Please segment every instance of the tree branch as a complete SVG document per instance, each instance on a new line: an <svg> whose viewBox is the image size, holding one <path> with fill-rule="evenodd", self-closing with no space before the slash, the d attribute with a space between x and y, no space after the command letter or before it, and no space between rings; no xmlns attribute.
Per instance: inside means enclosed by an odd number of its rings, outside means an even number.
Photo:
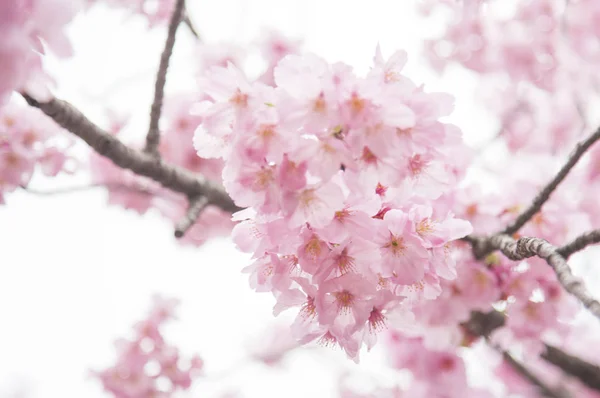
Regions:
<svg viewBox="0 0 600 398"><path fill-rule="evenodd" d="M177 225L174 234L176 238L182 238L189 229L196 221L199 217L201 213L206 207L208 204L208 200L204 197L197 197L195 198L190 198L187 212L185 216Z"/></svg>
<svg viewBox="0 0 600 398"><path fill-rule="evenodd" d="M166 81L166 75L175 42L177 28L181 22L184 10L184 0L177 0L175 4L168 28L168 33L164 49L161 55L159 67L156 78L155 85L154 99L151 108L149 129L146 140L146 145L144 151L155 156L159 156L158 151L158 147L160 139L159 124L164 94L164 88Z"/></svg>
<svg viewBox="0 0 600 398"><path fill-rule="evenodd" d="M565 391L559 390L555 388L552 388L535 375L526 367L507 352L498 347L493 346L497 351L501 353L505 361L518 373L526 380L537 387L542 396L552 398L566 398L571 396Z"/></svg>
<svg viewBox="0 0 600 398"><path fill-rule="evenodd" d="M600 228L586 233L578 237L571 242L558 248L557 252L566 259L567 259L573 254L583 249L589 245L593 244L600 243Z"/></svg>
<svg viewBox="0 0 600 398"><path fill-rule="evenodd" d="M565 289L568 292L578 299L593 315L600 319L600 303L592 297L581 280L573 275L569 266L566 260L558 251L555 247L542 238L522 237L516 241L511 237L507 235L495 235L485 240L490 249L498 249L510 259L516 261L535 256L542 258L552 267L556 274L558 281Z"/></svg>
<svg viewBox="0 0 600 398"><path fill-rule="evenodd" d="M504 314L495 310L493 310L487 313L476 311L472 312L469 320L463 324L463 327L470 333L477 336L486 338L490 336L493 331L505 325L506 320Z"/></svg>
<svg viewBox="0 0 600 398"><path fill-rule="evenodd" d="M143 152L131 148L125 145L118 139L94 124L68 102L57 99L52 99L47 102L39 102L27 94L22 95L30 105L38 108L51 118L59 125L82 139L99 154L109 159L119 167L130 170L137 174L153 179L166 188L184 194L189 197L205 196L210 204L229 212L235 212L240 210L221 187L188 170L168 163Z"/></svg>
<svg viewBox="0 0 600 398"><path fill-rule="evenodd" d="M544 343L545 350L540 356L541 358L564 371L566 373L576 378L588 387L600 392L600 367L567 353L558 348ZM485 313L474 311L471 315L470 319L463 325L468 332L476 336L488 338L494 330L503 326L506 322L506 318L504 314L498 311L492 310L491 312Z"/></svg>
<svg viewBox="0 0 600 398"><path fill-rule="evenodd" d="M579 379L582 383L595 390L600 391L600 367L587 362L577 357L571 355L553 346L545 345L545 351L541 354L541 358L554 365L560 368L570 375Z"/></svg>
<svg viewBox="0 0 600 398"><path fill-rule="evenodd" d="M513 235L539 211L544 203L548 200L551 194L564 179L586 151L600 138L600 127L595 132L582 142L578 143L576 147L569 157L567 163L561 168L557 174L537 195L530 206L524 211L510 224L502 231L499 234Z"/></svg>

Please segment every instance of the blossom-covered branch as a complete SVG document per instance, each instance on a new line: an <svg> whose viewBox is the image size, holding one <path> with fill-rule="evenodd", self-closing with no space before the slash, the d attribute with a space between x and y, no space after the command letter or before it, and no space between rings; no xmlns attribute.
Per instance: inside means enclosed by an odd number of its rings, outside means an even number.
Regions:
<svg viewBox="0 0 600 398"><path fill-rule="evenodd" d="M549 198L552 193L568 174L583 155L600 137L600 127L595 132L582 142L578 143L565 165L561 168L554 178L541 190L535 198L530 206L524 211L510 224L500 233L510 235L516 232L537 213Z"/></svg>
<svg viewBox="0 0 600 398"><path fill-rule="evenodd" d="M190 197L204 196L208 199L208 203L231 213L239 210L224 190L201 176L161 160L157 160L153 156L126 146L118 139L93 123L68 102L53 98L47 102L40 102L25 93L24 97L30 105L40 109L62 127L81 138L99 154L109 159L116 165L122 168L130 170L139 175L151 178L167 188Z"/></svg>
<svg viewBox="0 0 600 398"><path fill-rule="evenodd" d="M154 99L151 108L149 129L147 134L145 151L155 156L158 156L158 145L160 140L159 123L161 113L164 94L164 88L166 81L166 76L175 41L177 29L183 17L185 0L177 0L169 24L167 37L164 49L161 55L159 67L155 83L155 88Z"/></svg>

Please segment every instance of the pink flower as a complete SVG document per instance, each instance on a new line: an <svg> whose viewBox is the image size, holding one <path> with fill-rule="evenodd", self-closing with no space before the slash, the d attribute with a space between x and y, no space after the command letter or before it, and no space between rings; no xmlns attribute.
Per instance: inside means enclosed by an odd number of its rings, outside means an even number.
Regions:
<svg viewBox="0 0 600 398"><path fill-rule="evenodd" d="M352 236L363 239L368 240L372 239L372 231L377 227L378 223L372 216L376 214L381 205L378 197L374 196L366 202L362 197L360 201L356 200L352 204L352 201L346 201L347 205L342 209L335 212L334 217L331 223L320 230L320 234L331 242L341 242Z"/></svg>
<svg viewBox="0 0 600 398"><path fill-rule="evenodd" d="M281 33L273 31L265 31L258 43L262 54L268 63L267 69L257 80L263 83L271 86L275 86L275 82L274 71L280 61L287 55L292 54L296 54L299 52L301 44L300 40L294 40L284 36Z"/></svg>
<svg viewBox="0 0 600 398"><path fill-rule="evenodd" d="M415 226L415 234L421 241L424 247L428 248L441 246L448 242L464 237L472 232L472 228L469 222L454 218L452 214L448 214L443 222L439 222L432 220L432 208L428 206L414 206L409 213L409 217Z"/></svg>
<svg viewBox="0 0 600 398"><path fill-rule="evenodd" d="M422 245L419 239L413 236L412 231L414 227L407 214L399 210L390 210L385 215L383 219L384 224L378 232L376 241L379 245L382 259L381 269L383 276L395 276L401 283L409 285L418 282L424 278L425 273L425 269L423 265L428 259L428 253Z"/></svg>
<svg viewBox="0 0 600 398"><path fill-rule="evenodd" d="M306 223L315 228L319 228L324 227L332 221L335 215L336 210L342 207L344 198L341 190L339 186L332 181L322 185L314 185L299 192L288 192L284 197L284 208L286 213L289 214L289 226L292 228L300 226Z"/></svg>
<svg viewBox="0 0 600 398"><path fill-rule="evenodd" d="M147 319L140 323L136 329L136 334L133 340L121 340L117 342L118 355L116 364L100 372L94 372L95 376L99 378L105 390L118 398L161 397L167 398L179 390L187 390L203 365L202 360L196 356L192 358L189 365L183 366L178 348L167 344L163 338L161 329L164 322L173 317L173 312L175 303L171 300L165 300L156 296L155 305ZM167 390L158 383L159 378L168 381Z"/></svg>
<svg viewBox="0 0 600 398"><path fill-rule="evenodd" d="M376 53L374 57L374 66L369 75L369 78L375 78L387 84L407 81L406 77L402 76L401 72L405 65L408 59L406 51L401 50L395 52L386 62L383 56L379 44L377 44Z"/></svg>
<svg viewBox="0 0 600 398"><path fill-rule="evenodd" d="M316 302L316 306L318 314L318 319L321 324L331 325L335 325L339 327L344 331L356 330L356 326L364 324L367 320L371 311L370 301L375 292L374 287L370 282L360 275L352 273L347 273L335 278L327 281L321 284Z"/></svg>
<svg viewBox="0 0 600 398"><path fill-rule="evenodd" d="M71 47L65 33L64 29L78 11L81 1L56 0L52 1L43 1L39 0L31 1L15 0L17 1L1 1L0 6L0 58L4 60L0 65L0 105L4 104L11 90L24 90L43 101L49 94L47 84L49 80L42 69L40 56L44 51L41 45L40 38L60 57L71 56Z"/></svg>
<svg viewBox="0 0 600 398"><path fill-rule="evenodd" d="M323 261L329 256L330 248L328 244L324 241L314 232L310 228L306 227L301 231L302 242L298 249L298 257L300 260L300 264L303 270L311 274L316 273Z"/></svg>
<svg viewBox="0 0 600 398"><path fill-rule="evenodd" d="M61 142L57 137L63 138L63 130L39 110L31 107L20 106L13 103L9 103L0 109L0 191L10 192L21 186L27 186L39 167L44 174L53 177L63 171L72 171L66 167L66 161L72 158L65 153L72 142L69 138Z"/></svg>
<svg viewBox="0 0 600 398"><path fill-rule="evenodd" d="M377 335L385 330L388 326L388 311L393 310L397 313L393 315L398 319L398 312L402 312L406 311L397 307L401 300L388 290L379 290L370 302L371 308L369 315L365 324L361 325L357 324L356 327L357 330L363 329L363 341L366 345L368 350L372 349L375 345L377 341Z"/></svg>
<svg viewBox="0 0 600 398"><path fill-rule="evenodd" d="M558 321L555 306L547 302L536 302L528 300L519 300L512 304L508 312L509 314L506 325L517 338L526 339L528 338L533 339L546 329L555 326Z"/></svg>
<svg viewBox="0 0 600 398"><path fill-rule="evenodd" d="M252 163L245 166L241 165L240 169L232 164L227 164L223 172L223 182L225 187L238 206L246 207L255 206L267 213L276 213L281 207L282 196L281 188L277 183L277 171L276 167L265 163Z"/></svg>
<svg viewBox="0 0 600 398"><path fill-rule="evenodd" d="M334 276L341 276L351 272L366 275L370 274L370 264L376 263L380 261L379 252L377 245L361 238L352 238L337 245L330 251L328 255L319 266L319 270L314 275L314 281L318 283L325 281Z"/></svg>
<svg viewBox="0 0 600 398"><path fill-rule="evenodd" d="M250 281L250 286L258 292L276 290L281 291L288 288L291 283L291 277L290 272L294 269L297 264L289 264L287 261L280 259L274 254L268 254L256 260L250 265L242 270L242 272L251 274Z"/></svg>

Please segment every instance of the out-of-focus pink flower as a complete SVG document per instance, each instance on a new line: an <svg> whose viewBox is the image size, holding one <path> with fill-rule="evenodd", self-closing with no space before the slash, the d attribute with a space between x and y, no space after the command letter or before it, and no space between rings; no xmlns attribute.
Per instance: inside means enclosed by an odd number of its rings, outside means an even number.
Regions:
<svg viewBox="0 0 600 398"><path fill-rule="evenodd" d="M73 142L70 137L63 133L62 129L40 111L34 108L21 106L11 102L0 108L0 192L10 192L20 187L26 187L38 168L45 174L53 177L63 171L69 171L65 166L66 161L72 158L66 152Z"/></svg>
<svg viewBox="0 0 600 398"><path fill-rule="evenodd" d="M137 325L135 329L136 334L133 340L121 340L117 341L118 355L115 365L93 374L98 378L106 391L116 398L170 397L177 391L189 389L193 381L199 374L203 367L203 361L197 356L192 357L185 365L177 347L167 344L162 333L163 324L174 317L176 302L156 296L154 300L154 305L148 317Z"/></svg>

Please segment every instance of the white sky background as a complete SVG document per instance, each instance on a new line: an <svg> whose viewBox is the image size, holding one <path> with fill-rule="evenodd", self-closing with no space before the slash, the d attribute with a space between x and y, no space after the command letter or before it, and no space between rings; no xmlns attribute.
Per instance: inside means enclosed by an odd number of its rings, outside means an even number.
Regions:
<svg viewBox="0 0 600 398"><path fill-rule="evenodd" d="M8 205L0 208L0 240L2 244L0 266L0 397L20 383L28 386L28 398L106 397L97 382L86 377L89 368L101 369L114 359L113 341L128 334L133 323L144 318L154 292L181 299L180 318L169 330L167 338L181 347L184 354L198 353L205 359L207 373L216 373L242 362L247 337L261 333L272 320L272 296L251 291L242 270L248 256L237 252L230 240L212 241L200 248L182 247L172 238L173 224L153 212L142 217L117 207L106 207L106 195L100 189L45 197L19 192L8 195ZM406 74L429 88L459 94L453 121L462 128L469 143L485 142L496 126L472 101L474 84L465 71L441 82L419 62L419 38L436 30L436 23L423 23L411 12L410 1L238 0L202 1L188 0L190 13L205 42L234 41L243 44L253 41L264 28L275 28L293 36L304 38L305 48L331 61L345 61L362 73L368 70L378 41L386 57L399 48L410 52ZM98 7L75 23L71 32L77 57L65 63L49 62L59 83L57 95L77 105L94 120L102 121L104 105L108 100L114 109L133 113L133 125L145 131L152 94L154 74L164 42L165 29L146 30L141 19L125 18L125 14ZM232 389L241 388L244 397L333 397L337 381L330 362L299 353L286 362L286 369L273 371L260 367L243 368L233 379ZM185 27L181 27L166 92L189 88L193 78L192 39ZM371 373L380 372L381 352L363 353L360 368L343 358L341 352L325 352L326 357L341 361L342 367ZM49 189L84 184L87 176L35 179L31 187ZM219 383L199 383L194 396L212 397L227 390L222 379Z"/></svg>

